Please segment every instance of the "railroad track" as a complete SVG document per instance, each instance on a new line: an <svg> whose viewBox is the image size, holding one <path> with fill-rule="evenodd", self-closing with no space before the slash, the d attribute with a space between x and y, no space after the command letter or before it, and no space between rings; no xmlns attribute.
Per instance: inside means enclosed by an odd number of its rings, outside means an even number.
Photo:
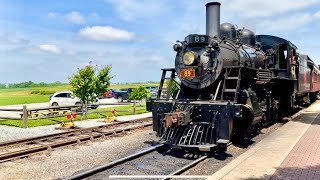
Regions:
<svg viewBox="0 0 320 180"><path fill-rule="evenodd" d="M112 178L119 179L126 178L149 178L170 179L179 175L193 167L209 157L205 155L194 155L197 157L189 158L190 154L183 157L187 160L181 161L181 154L176 157L168 157L163 153L164 145L160 144L130 155L123 158L118 159L109 163L98 166L93 168L73 175L69 177L64 178L64 180L68 180L89 179L101 179ZM143 173L141 169L144 169L148 172L158 170L165 174L161 175L150 176L146 175L136 175L142 172ZM173 167L170 165L175 165L178 164L178 169L173 171L172 168L167 169L165 167ZM142 167L140 162L146 162L145 167ZM152 165L145 161L150 161L152 158ZM179 158L181 162L177 162L175 158ZM166 159L172 159L170 164ZM128 168L127 166L130 166L134 168ZM165 169L164 172L159 169ZM112 175L116 173L121 175ZM124 174L131 174L133 175L122 175ZM208 176L203 176L204 179ZM124 173L123 170L127 171ZM154 173L159 173L158 171ZM150 153L154 153L153 155ZM155 168L155 164L157 165ZM110 171L106 173L106 171ZM198 178L201 176L197 176Z"/></svg>
<svg viewBox="0 0 320 180"><path fill-rule="evenodd" d="M169 160L163 158L156 159L158 158L143 157L149 155L153 152L163 148L163 145L158 145L148 149L111 162L107 164L101 165L85 171L81 171L80 173L76 173L71 176L64 178L60 178L65 180L88 179L128 179L132 178L157 179L171 179L177 178L196 179L200 178L205 179L210 176L203 176L203 174L211 174L214 172L193 173L199 175L189 175L191 169L191 172L196 169L195 166L201 162L207 159L211 163L210 166L212 168L216 171L227 164L231 160L223 161L228 157L228 154L215 154L214 157L216 158L210 158L206 155L200 156L196 158L190 162L182 164L178 160L173 157L170 158L172 163L166 164L162 162ZM245 151L248 148L241 148L240 151L238 147L232 146L232 144L228 144L227 147L233 147L229 153L234 154L237 156ZM163 170L170 166L178 169L174 171ZM145 167L140 165L139 161L145 163ZM258 141L261 141L261 136L258 134ZM199 166L204 168L203 165L209 163L204 163ZM269 135L263 133L262 137ZM150 164L150 158L153 163L154 164ZM142 171L141 169L146 169L146 171ZM293 117L297 117L296 113ZM181 160L181 156L177 158ZM131 161L138 161L136 162L129 162ZM140 158L143 160L138 160Z"/></svg>
<svg viewBox="0 0 320 180"><path fill-rule="evenodd" d="M41 136L10 141L0 143L0 162L3 162L25 157L38 153L52 150L58 148L71 145L80 144L97 139L102 138L109 136L144 127L151 126L152 122L150 118L144 119L118 122L110 124L88 128L74 129L64 132Z"/></svg>

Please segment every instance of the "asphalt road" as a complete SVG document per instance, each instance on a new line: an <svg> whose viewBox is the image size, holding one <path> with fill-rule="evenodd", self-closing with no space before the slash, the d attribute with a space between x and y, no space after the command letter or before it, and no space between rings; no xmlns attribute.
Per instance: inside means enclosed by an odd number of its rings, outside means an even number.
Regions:
<svg viewBox="0 0 320 180"><path fill-rule="evenodd" d="M49 107L49 102L44 102L46 103L38 103L26 104L14 105L4 106L0 106L1 109L22 109L23 105L26 105L28 109L29 108L42 108ZM20 117L20 115L18 115L22 112L6 111L0 111L0 116L9 117ZM100 99L99 102L102 103L114 103L118 104L118 103L116 99L112 98L107 98L105 99ZM101 108L112 107L121 106L121 103L119 103L119 105L102 105L97 108Z"/></svg>

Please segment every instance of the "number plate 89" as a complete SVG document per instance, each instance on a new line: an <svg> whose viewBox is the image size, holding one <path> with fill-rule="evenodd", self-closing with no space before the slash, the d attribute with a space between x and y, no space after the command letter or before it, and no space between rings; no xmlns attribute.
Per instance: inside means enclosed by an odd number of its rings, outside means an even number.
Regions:
<svg viewBox="0 0 320 180"><path fill-rule="evenodd" d="M193 69L182 69L180 73L180 77L182 78L189 79L193 79L195 76L195 70Z"/></svg>

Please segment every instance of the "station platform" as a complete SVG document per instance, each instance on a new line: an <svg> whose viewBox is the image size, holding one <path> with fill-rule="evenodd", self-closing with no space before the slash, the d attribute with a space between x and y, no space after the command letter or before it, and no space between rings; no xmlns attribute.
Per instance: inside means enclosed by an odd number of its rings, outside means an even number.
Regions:
<svg viewBox="0 0 320 180"><path fill-rule="evenodd" d="M270 179L274 180L305 179L311 180L312 179L320 180L320 101L318 100L306 109L300 112L297 117L290 121L249 149L244 153L232 161L227 165L208 178L211 180L224 179L228 180L239 179L248 179L255 180Z"/></svg>

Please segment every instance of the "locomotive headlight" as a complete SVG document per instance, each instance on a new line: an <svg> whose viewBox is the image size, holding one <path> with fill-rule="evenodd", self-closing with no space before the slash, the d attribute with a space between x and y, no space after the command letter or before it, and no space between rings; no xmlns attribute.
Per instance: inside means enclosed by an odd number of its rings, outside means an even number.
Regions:
<svg viewBox="0 0 320 180"><path fill-rule="evenodd" d="M186 52L183 57L184 64L186 65L190 65L195 61L196 57L196 53L192 51L188 51L190 52Z"/></svg>

